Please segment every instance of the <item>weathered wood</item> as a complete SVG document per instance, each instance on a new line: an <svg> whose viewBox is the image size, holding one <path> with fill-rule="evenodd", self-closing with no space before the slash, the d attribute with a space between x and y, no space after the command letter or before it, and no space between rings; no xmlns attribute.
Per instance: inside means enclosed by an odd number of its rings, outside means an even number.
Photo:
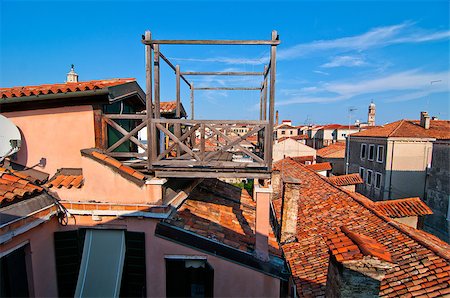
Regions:
<svg viewBox="0 0 450 298"><path fill-rule="evenodd" d="M102 110L100 105L96 105L93 110L94 116L94 127L95 143L95 147L97 148L104 149L104 146L102 146L106 143L103 141L106 136L105 137L103 133L102 122Z"/></svg>
<svg viewBox="0 0 450 298"><path fill-rule="evenodd" d="M185 177L198 178L243 178L266 179L270 179L270 173L266 173L262 172L261 173L249 171L239 172L235 171L231 172L218 172L216 171L212 172L208 172L204 170L190 171L174 171L156 170L155 175L157 177L166 178L164 177L173 178L181 178Z"/></svg>
<svg viewBox="0 0 450 298"><path fill-rule="evenodd" d="M267 75L264 79L263 86L263 106L262 113L263 115L262 120L266 120L267 118L267 96L268 82Z"/></svg>
<svg viewBox="0 0 450 298"><path fill-rule="evenodd" d="M154 123L168 123L172 124L177 123L188 125L194 125L198 123L210 124L219 125L223 125L227 124L234 125L263 125L268 124L268 121L252 120L206 120L178 119L152 119L151 121Z"/></svg>
<svg viewBox="0 0 450 298"><path fill-rule="evenodd" d="M269 97L270 95L269 102L269 121L268 130L265 134L265 141L266 139L265 148L265 159L269 164L269 169L270 171L272 166L273 144L273 134L274 118L275 96L276 69L276 46L271 46L270 65L271 65L270 72L270 92ZM278 35L275 30L272 33L272 40L278 40Z"/></svg>
<svg viewBox="0 0 450 298"><path fill-rule="evenodd" d="M174 70L176 73L176 66L174 66L168 58L164 56L162 52L160 50L159 52L160 58L165 62L166 62L168 66ZM189 86L190 86L190 82L181 74L180 76L183 81L185 81L185 83Z"/></svg>
<svg viewBox="0 0 450 298"><path fill-rule="evenodd" d="M152 66L151 68L152 60L152 49L150 45L146 45L145 47L146 79L146 117L153 118L153 113L152 90ZM154 133L153 130L152 125L147 125L147 146L148 150L146 151L147 155L147 168L150 169L151 167L151 162L156 156L156 142L153 141L153 137ZM145 35L145 40L151 40L151 32L146 30Z"/></svg>
<svg viewBox="0 0 450 298"><path fill-rule="evenodd" d="M107 148L106 152L111 152L121 145L123 143L129 139L137 133L148 124L148 120L143 122L130 131L129 133L125 135L110 147L108 148ZM148 143L146 147L145 145L145 149L146 151L148 147Z"/></svg>
<svg viewBox="0 0 450 298"><path fill-rule="evenodd" d="M202 160L202 162L205 158L205 148L206 144L205 133L205 124L201 124L201 128L200 133L201 134L200 139L200 156Z"/></svg>
<svg viewBox="0 0 450 298"><path fill-rule="evenodd" d="M123 135L127 137L130 133L115 122L107 118L104 118L108 125L112 126L115 129ZM131 135L130 137L129 135L129 140L131 141L140 147L145 150L147 150L147 147L136 138L135 137Z"/></svg>
<svg viewBox="0 0 450 298"><path fill-rule="evenodd" d="M154 166L161 167L167 167L174 166L182 168L184 167L188 168L189 167L219 168L219 167L231 169L244 169L249 168L253 169L264 168L268 166L264 163L260 163L254 162L250 163L242 162L235 162L231 160L227 161L222 160L200 161L195 160L179 159L173 158L171 159L160 160L153 163Z"/></svg>
<svg viewBox="0 0 450 298"><path fill-rule="evenodd" d="M133 114L104 114L104 117L114 120L143 120L147 118L147 115Z"/></svg>
<svg viewBox="0 0 450 298"><path fill-rule="evenodd" d="M181 72L181 75L207 75L226 76L259 76L264 75L264 72L220 72L196 72L193 71L189 72Z"/></svg>
<svg viewBox="0 0 450 298"><path fill-rule="evenodd" d="M178 143L182 149L186 151L186 152L197 160L199 161L201 160L199 156L195 153L187 146L183 143L174 135L168 130L163 126L160 124L156 124L156 127L162 131L172 139L173 141Z"/></svg>
<svg viewBox="0 0 450 298"><path fill-rule="evenodd" d="M255 90L261 90L261 88L259 87L198 87L193 89L198 90L219 90L234 91L238 91Z"/></svg>
<svg viewBox="0 0 450 298"><path fill-rule="evenodd" d="M191 107L191 118L192 120L195 119L194 116L194 83L191 83L191 89L190 87L191 95L190 93Z"/></svg>
<svg viewBox="0 0 450 298"><path fill-rule="evenodd" d="M138 158L145 157L146 155L146 153L128 152L111 152L107 154L112 157L130 158Z"/></svg>
<svg viewBox="0 0 450 298"><path fill-rule="evenodd" d="M271 61L269 61L269 64L265 66L265 69L263 77L265 79L268 75L271 68Z"/></svg>
<svg viewBox="0 0 450 298"><path fill-rule="evenodd" d="M154 115L155 113L155 118L159 119L160 117L160 60L159 45L155 45L154 48L154 61L153 65L154 71L154 95L155 101L154 106L155 104L155 108Z"/></svg>
<svg viewBox="0 0 450 298"><path fill-rule="evenodd" d="M185 140L195 132L200 126L200 124L197 124L183 134L179 139L180 142L182 142ZM158 161L164 158L166 154L167 154L179 143L174 142L173 144L168 147L165 151L158 156L156 160Z"/></svg>
<svg viewBox="0 0 450 298"><path fill-rule="evenodd" d="M176 115L175 115L177 119L180 119L181 113L181 108L180 89L180 66L176 64ZM181 134L181 129L180 124L175 124L175 128L174 131L177 138L180 138ZM177 157L181 155L180 149L182 149L178 146L176 152L177 150Z"/></svg>
<svg viewBox="0 0 450 298"><path fill-rule="evenodd" d="M280 44L280 40L148 40L146 39L141 42L147 44L159 45L160 44L183 45L276 45Z"/></svg>

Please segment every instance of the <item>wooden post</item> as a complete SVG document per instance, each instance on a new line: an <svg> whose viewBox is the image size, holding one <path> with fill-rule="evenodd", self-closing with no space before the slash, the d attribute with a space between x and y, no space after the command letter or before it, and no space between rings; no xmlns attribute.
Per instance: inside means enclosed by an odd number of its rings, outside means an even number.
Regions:
<svg viewBox="0 0 450 298"><path fill-rule="evenodd" d="M180 66L176 64L176 115L175 115L177 119L181 119L181 109L180 90ZM175 134L177 138L181 138L181 128L180 124L175 124ZM179 157L181 154L180 150L180 146L177 146L177 156Z"/></svg>
<svg viewBox="0 0 450 298"><path fill-rule="evenodd" d="M191 100L191 118L193 121L194 117L194 84L192 81L191 86L191 96L190 94Z"/></svg>
<svg viewBox="0 0 450 298"><path fill-rule="evenodd" d="M146 61L146 113L147 118L143 121L147 121L147 168L150 169L152 161L156 159L156 152L153 146L153 138L152 138L154 134L153 130L154 126L148 121L153 118L153 113L152 90L152 76L151 63L152 49L150 45L145 45ZM151 32L146 30L145 35L145 40L150 42L151 38Z"/></svg>
<svg viewBox="0 0 450 298"><path fill-rule="evenodd" d="M155 44L157 45L154 45L154 87L155 107L155 117L156 119L160 119L160 61L159 48L159 44Z"/></svg>
<svg viewBox="0 0 450 298"><path fill-rule="evenodd" d="M276 45L271 45L270 61L271 65L270 72L270 82L269 105L269 123L267 131L265 133L265 144L264 161L268 164L269 170L272 170L273 138L274 117L275 97L275 92L276 70ZM277 31L273 30L272 33L272 41L278 40L278 36Z"/></svg>
<svg viewBox="0 0 450 298"><path fill-rule="evenodd" d="M267 120L267 91L268 87L267 76L265 76L263 90L263 108L262 112L263 116L262 120ZM266 72L268 67L266 65L264 71L265 72Z"/></svg>
<svg viewBox="0 0 450 298"><path fill-rule="evenodd" d="M261 83L260 100L260 115L259 120L263 120L263 97L264 87L264 83L265 82Z"/></svg>

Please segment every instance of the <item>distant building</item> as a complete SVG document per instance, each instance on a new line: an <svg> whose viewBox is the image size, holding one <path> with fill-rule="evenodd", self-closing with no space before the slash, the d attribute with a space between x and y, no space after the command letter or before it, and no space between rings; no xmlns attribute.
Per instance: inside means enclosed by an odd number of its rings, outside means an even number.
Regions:
<svg viewBox="0 0 450 298"><path fill-rule="evenodd" d="M436 140L433 144L431 168L428 171L425 201L431 208L434 214L427 217L425 221L425 225L424 229L434 234L448 243L450 243L450 140Z"/></svg>
<svg viewBox="0 0 450 298"><path fill-rule="evenodd" d="M297 136L298 134L298 129L297 127L292 125L292 121L290 120L282 120L281 124L274 127L274 135L275 135L274 139L277 140L284 137L290 137Z"/></svg>
<svg viewBox="0 0 450 298"><path fill-rule="evenodd" d="M368 115L368 120L367 122L368 126L375 126L375 121L376 107L374 103L373 104L373 100L369 106Z"/></svg>
<svg viewBox="0 0 450 298"><path fill-rule="evenodd" d="M358 132L362 129L357 126L352 125L330 124L319 127L311 127L311 131L308 131L308 135L311 141L307 144L313 147L313 148L318 149L325 147L338 142L346 142L346 136L353 133Z"/></svg>
<svg viewBox="0 0 450 298"><path fill-rule="evenodd" d="M311 156L316 157L316 150L304 144L304 142L302 139L296 140L293 138L287 138L276 141L273 146L273 161L277 161L287 157Z"/></svg>
<svg viewBox="0 0 450 298"><path fill-rule="evenodd" d="M331 175L343 175L345 172L345 156L346 144L342 142L338 142L317 150L317 162L330 162L332 166Z"/></svg>
<svg viewBox="0 0 450 298"><path fill-rule="evenodd" d="M357 191L375 201L411 197L425 198L425 185L427 169L431 164L433 141L450 139L450 121L436 120L431 120L426 112L421 112L421 120L402 120L356 133L350 136L350 147L348 151L349 173L359 173L366 183L357 186Z"/></svg>

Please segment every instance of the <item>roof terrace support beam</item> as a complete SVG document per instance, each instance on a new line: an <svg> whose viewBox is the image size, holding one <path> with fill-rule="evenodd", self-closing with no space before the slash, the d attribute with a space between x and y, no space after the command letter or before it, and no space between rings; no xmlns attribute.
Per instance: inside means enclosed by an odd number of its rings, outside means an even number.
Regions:
<svg viewBox="0 0 450 298"><path fill-rule="evenodd" d="M190 97L191 103L191 120L192 120L196 119L194 117L194 89L195 91L194 87L194 83L191 83L191 89L190 87L191 91Z"/></svg>
<svg viewBox="0 0 450 298"><path fill-rule="evenodd" d="M260 76L265 74L262 72L183 72L180 74L185 75L207 75L234 76Z"/></svg>
<svg viewBox="0 0 450 298"><path fill-rule="evenodd" d="M280 40L148 40L146 39L142 41L146 45L148 44L153 45L160 44L183 45L276 45L280 44Z"/></svg>
<svg viewBox="0 0 450 298"><path fill-rule="evenodd" d="M152 72L151 68L152 58L152 49L150 45L145 45L146 77L146 110L147 118L153 118L153 112L152 91ZM147 156L147 168L150 169L152 160L156 159L156 152L154 148L152 140L153 132L153 125L147 124L147 151L146 149ZM145 35L145 40L151 40L151 32L146 30Z"/></svg>
<svg viewBox="0 0 450 298"><path fill-rule="evenodd" d="M181 109L180 90L180 66L176 64L176 70L175 68L176 74L176 118L179 119L181 118ZM175 134L177 138L181 138L181 129L180 124L175 124ZM181 146L177 145L177 154L178 158L181 154L180 147Z"/></svg>
<svg viewBox="0 0 450 298"><path fill-rule="evenodd" d="M154 46L154 66L153 64L154 70L154 87L155 107L155 118L159 119L160 117L160 57L159 46L158 44Z"/></svg>
<svg viewBox="0 0 450 298"><path fill-rule="evenodd" d="M226 90L230 91L239 90L261 90L261 88L259 87L198 87L193 89L198 90Z"/></svg>
<svg viewBox="0 0 450 298"><path fill-rule="evenodd" d="M268 81L267 76L265 76L263 84L263 105L262 114L263 116L261 120L266 120L267 118L267 97ZM267 72L269 67L270 66L265 66L265 71L263 72Z"/></svg>
<svg viewBox="0 0 450 298"><path fill-rule="evenodd" d="M269 119L268 131L265 132L265 146L264 159L269 165L269 171L272 170L272 160L273 136L274 117L275 97L275 92L276 70L276 45L271 45L270 62L270 82L269 105ZM277 31L273 30L272 33L272 40L278 40L278 36Z"/></svg>
<svg viewBox="0 0 450 298"><path fill-rule="evenodd" d="M171 68L176 72L176 66L173 65L168 58L167 58L160 52L159 51L160 58L167 63L167 65ZM180 76L183 81L185 81L185 83L189 86L190 86L190 82L184 77L182 73L180 73Z"/></svg>

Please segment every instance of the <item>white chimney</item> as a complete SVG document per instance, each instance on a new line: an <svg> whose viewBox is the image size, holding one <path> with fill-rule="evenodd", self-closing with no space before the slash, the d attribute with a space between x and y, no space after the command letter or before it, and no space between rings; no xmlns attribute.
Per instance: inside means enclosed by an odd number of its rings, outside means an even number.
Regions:
<svg viewBox="0 0 450 298"><path fill-rule="evenodd" d="M79 74L75 73L74 69L74 65L72 63L71 68L71 69L69 73L67 73L67 78L66 82L70 83L77 82L78 82L78 75Z"/></svg>
<svg viewBox="0 0 450 298"><path fill-rule="evenodd" d="M421 112L420 117L420 124L423 128L428 129L430 128L430 118L427 112Z"/></svg>

